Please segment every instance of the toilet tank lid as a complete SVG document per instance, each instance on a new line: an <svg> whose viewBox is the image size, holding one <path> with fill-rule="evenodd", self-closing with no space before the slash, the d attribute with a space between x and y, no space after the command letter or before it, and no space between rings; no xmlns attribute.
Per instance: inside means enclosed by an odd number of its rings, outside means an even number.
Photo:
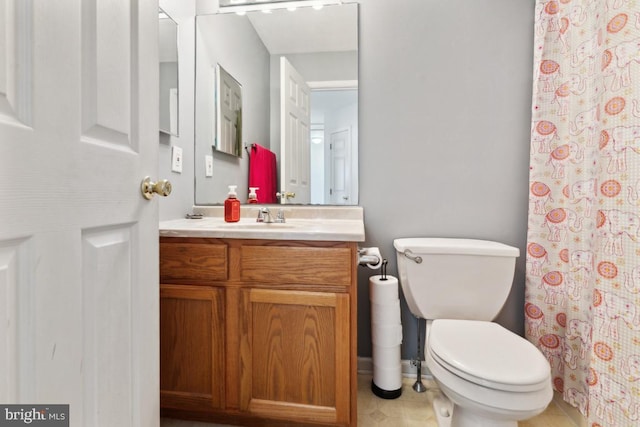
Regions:
<svg viewBox="0 0 640 427"><path fill-rule="evenodd" d="M394 246L397 251L401 253L408 249L415 254L449 254L472 255L519 257L519 249L502 243L492 241L471 239L447 238L401 238L394 240Z"/></svg>

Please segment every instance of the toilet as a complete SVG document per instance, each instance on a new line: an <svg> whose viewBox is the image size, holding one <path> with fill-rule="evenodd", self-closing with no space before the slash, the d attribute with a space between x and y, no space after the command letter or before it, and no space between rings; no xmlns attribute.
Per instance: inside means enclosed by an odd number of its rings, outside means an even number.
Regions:
<svg viewBox="0 0 640 427"><path fill-rule="evenodd" d="M552 398L550 366L543 354L530 342L492 321L502 308L509 294L515 270L515 261L519 254L519 249L501 243L481 240L444 238L403 238L394 240L401 286L410 311L417 317L427 320L425 351L426 364L444 396L435 397L433 404L439 427L517 427L517 422L537 415L546 409Z"/></svg>

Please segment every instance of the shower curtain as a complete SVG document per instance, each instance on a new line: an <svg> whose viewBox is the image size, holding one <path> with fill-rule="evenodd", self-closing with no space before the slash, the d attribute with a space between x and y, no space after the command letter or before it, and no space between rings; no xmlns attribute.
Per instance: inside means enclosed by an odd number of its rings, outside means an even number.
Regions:
<svg viewBox="0 0 640 427"><path fill-rule="evenodd" d="M551 364L554 389L589 419L589 427L640 426L640 52L640 0L573 0L545 1L537 0L535 5L534 70L530 163L529 210L525 304L526 337L545 354Z"/></svg>

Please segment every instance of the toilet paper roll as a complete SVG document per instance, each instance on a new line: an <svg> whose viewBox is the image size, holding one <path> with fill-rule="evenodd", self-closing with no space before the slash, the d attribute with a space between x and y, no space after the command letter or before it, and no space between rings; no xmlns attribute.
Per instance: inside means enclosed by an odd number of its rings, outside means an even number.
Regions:
<svg viewBox="0 0 640 427"><path fill-rule="evenodd" d="M399 284L398 279L392 276L375 275L369 278L369 290L371 305L371 330L373 373L373 384L379 389L390 391L401 390L402 382L401 352L400 348L403 336L400 313Z"/></svg>
<svg viewBox="0 0 640 427"><path fill-rule="evenodd" d="M382 275L374 275L369 278L369 289L370 301L373 303L383 305L394 304L399 300L398 279L392 276L386 275L387 280L382 280Z"/></svg>
<svg viewBox="0 0 640 427"><path fill-rule="evenodd" d="M391 325L372 322L371 328L372 332L372 343L381 347L388 347L399 346L402 342L403 336L401 324L393 324Z"/></svg>
<svg viewBox="0 0 640 427"><path fill-rule="evenodd" d="M388 391L401 389L402 385L402 368L400 363L390 365L376 364L374 361L373 368L373 381L377 387ZM399 353L397 357L399 358Z"/></svg>
<svg viewBox="0 0 640 427"><path fill-rule="evenodd" d="M385 347L373 344L372 347L372 361L374 365L385 366L392 366L401 365L401 348L399 345L392 347Z"/></svg>
<svg viewBox="0 0 640 427"><path fill-rule="evenodd" d="M371 316L372 322L378 322L384 324L399 324L401 321L401 313L399 300L396 300L394 303L381 305L383 304L371 303Z"/></svg>
<svg viewBox="0 0 640 427"><path fill-rule="evenodd" d="M365 259L369 259L373 258L378 260L375 262L365 262L364 265L371 269L378 269L381 267L383 259L379 247L368 247L370 248L365 248L361 250L360 255L361 257L365 256ZM362 261L360 264L363 265Z"/></svg>

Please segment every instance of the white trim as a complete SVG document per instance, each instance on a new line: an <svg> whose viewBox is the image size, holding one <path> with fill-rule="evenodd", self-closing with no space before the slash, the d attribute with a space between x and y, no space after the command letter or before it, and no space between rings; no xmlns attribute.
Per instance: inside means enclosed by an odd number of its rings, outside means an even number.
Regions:
<svg viewBox="0 0 640 427"><path fill-rule="evenodd" d="M373 362L371 357L357 357L357 372L360 374L373 374ZM402 372L402 376L406 378L416 378L416 367L411 364L413 363L409 360L401 360ZM426 364L423 360L422 367L422 380L432 380L433 377L426 366Z"/></svg>
<svg viewBox="0 0 640 427"><path fill-rule="evenodd" d="M337 80L335 81L310 81L306 82L312 90L343 90L358 89L358 80Z"/></svg>
<svg viewBox="0 0 640 427"><path fill-rule="evenodd" d="M33 101L32 97L33 75L33 4L32 0L26 0L17 2L16 19L17 23L16 34L16 42L17 58L19 70L18 74L16 78L17 88L16 113L19 120L24 124L28 126L32 126L32 119Z"/></svg>
<svg viewBox="0 0 640 427"><path fill-rule="evenodd" d="M295 0L293 1L281 1L269 3L254 3L241 5L225 6L219 6L218 13L233 13L244 14L253 11L263 11L279 9L303 7L311 6L316 7L321 7L325 5L338 5L342 4L342 0Z"/></svg>
<svg viewBox="0 0 640 427"><path fill-rule="evenodd" d="M553 401L556 405L576 426L581 427L588 427L588 423L585 417L580 413L578 409L572 406L564 400L561 394L554 391Z"/></svg>
<svg viewBox="0 0 640 427"><path fill-rule="evenodd" d="M6 76L7 80L6 92L14 91L12 94L0 93L0 121L14 126L30 128L32 124L33 100L32 96L33 76L33 0L20 0L13 5L13 9L9 8L6 19L14 20L9 25L8 29L11 33L8 41L11 45L7 46L5 62L9 63L11 67Z"/></svg>

